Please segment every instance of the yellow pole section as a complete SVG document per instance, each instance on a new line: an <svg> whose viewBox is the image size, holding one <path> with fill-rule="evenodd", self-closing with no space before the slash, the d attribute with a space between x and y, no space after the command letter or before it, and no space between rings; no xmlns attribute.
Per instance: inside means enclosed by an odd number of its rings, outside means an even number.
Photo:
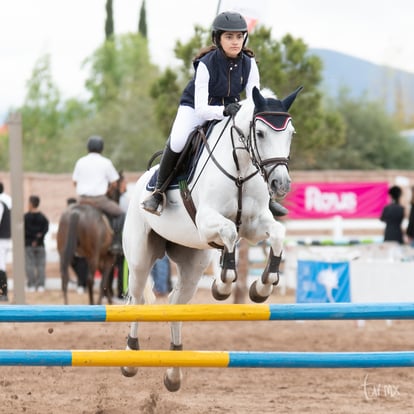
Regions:
<svg viewBox="0 0 414 414"><path fill-rule="evenodd" d="M145 322L168 321L228 321L259 320L269 320L270 316L270 310L269 305L254 304L250 305L243 304L239 305L219 304L210 304L176 305L116 305L106 306L106 322L136 321Z"/></svg>
<svg viewBox="0 0 414 414"><path fill-rule="evenodd" d="M228 352L222 351L173 351L151 350L141 350L137 351L129 350L118 351L110 350L72 350L72 366L109 366L118 367L125 366L148 367L170 367L174 366L187 367L216 367L221 368L228 367L230 357Z"/></svg>

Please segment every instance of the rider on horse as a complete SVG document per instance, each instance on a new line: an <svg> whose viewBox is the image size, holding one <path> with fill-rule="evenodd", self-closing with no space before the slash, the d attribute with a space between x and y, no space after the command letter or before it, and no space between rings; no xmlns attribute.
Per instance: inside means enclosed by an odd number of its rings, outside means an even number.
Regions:
<svg viewBox="0 0 414 414"><path fill-rule="evenodd" d="M216 17L212 26L212 40L214 44L200 51L194 60L195 75L184 90L173 126L166 144L160 164L154 192L142 203L142 207L148 212L161 215L165 188L189 136L194 129L210 120L221 120L228 116L235 116L239 109L240 94L245 90L247 98L251 98L253 87L259 87L260 77L253 51L245 47L248 35L246 20L237 12L223 12ZM275 217L286 215L288 211L278 203L270 200L269 207Z"/></svg>
<svg viewBox="0 0 414 414"><path fill-rule="evenodd" d="M88 138L87 146L88 154L82 157L76 162L72 177L79 197L79 203L92 205L107 215L114 232L113 242L110 251L115 254L122 253L122 230L125 218L125 213L116 202L107 197L107 193L109 188L116 185L120 177L111 160L101 155L104 147L103 139L99 136L92 136Z"/></svg>

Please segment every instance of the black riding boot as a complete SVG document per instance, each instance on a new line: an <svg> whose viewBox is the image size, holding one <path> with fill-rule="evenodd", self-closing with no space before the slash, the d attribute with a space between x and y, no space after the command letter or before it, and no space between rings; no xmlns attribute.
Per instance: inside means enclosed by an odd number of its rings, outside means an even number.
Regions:
<svg viewBox="0 0 414 414"><path fill-rule="evenodd" d="M157 180L154 192L145 200L143 201L142 206L145 210L153 214L161 215L163 208L162 206L163 196L165 190L164 185L171 175L181 153L177 153L171 150L168 141L163 153L159 168Z"/></svg>
<svg viewBox="0 0 414 414"><path fill-rule="evenodd" d="M0 297L0 301L8 301L8 290L7 275L5 271L1 270L0 271L0 290L1 292Z"/></svg>
<svg viewBox="0 0 414 414"><path fill-rule="evenodd" d="M289 211L283 206L277 202L271 199L269 202L269 208L274 217L279 217L287 215Z"/></svg>
<svg viewBox="0 0 414 414"><path fill-rule="evenodd" d="M115 255L116 254L118 255L123 254L122 241L122 232L125 219L125 214L120 214L122 215L112 217L111 221L111 225L114 232L114 234L112 244L110 248L111 253Z"/></svg>

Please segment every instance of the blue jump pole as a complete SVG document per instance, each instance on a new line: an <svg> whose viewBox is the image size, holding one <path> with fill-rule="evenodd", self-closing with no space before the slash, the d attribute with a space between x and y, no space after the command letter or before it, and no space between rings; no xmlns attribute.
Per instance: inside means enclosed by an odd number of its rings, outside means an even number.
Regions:
<svg viewBox="0 0 414 414"><path fill-rule="evenodd" d="M265 305L261 304L249 305L216 304L206 305L199 304L189 305L88 305L26 305L4 306L0 307L0 322L87 322L172 321L231 321L254 320L323 320L380 319L414 319L414 302L408 303L340 303L320 304L316 303L308 304L273 304Z"/></svg>
<svg viewBox="0 0 414 414"><path fill-rule="evenodd" d="M306 352L253 352L231 351L175 351L145 350L141 351L111 350L0 350L0 366L110 366L114 367L123 366L149 366L166 367L170 366L193 367L242 368L381 368L414 367L414 352L409 351L389 352L350 352L346 353Z"/></svg>

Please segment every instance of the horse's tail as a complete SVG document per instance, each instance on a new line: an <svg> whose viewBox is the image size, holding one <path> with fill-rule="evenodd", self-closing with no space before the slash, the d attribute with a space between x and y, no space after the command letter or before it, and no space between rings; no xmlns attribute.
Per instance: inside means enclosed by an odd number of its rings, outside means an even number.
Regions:
<svg viewBox="0 0 414 414"><path fill-rule="evenodd" d="M145 305L146 304L153 304L155 303L156 299L155 295L153 291L153 284L150 279L151 278L147 278L146 285L145 284L143 295Z"/></svg>

